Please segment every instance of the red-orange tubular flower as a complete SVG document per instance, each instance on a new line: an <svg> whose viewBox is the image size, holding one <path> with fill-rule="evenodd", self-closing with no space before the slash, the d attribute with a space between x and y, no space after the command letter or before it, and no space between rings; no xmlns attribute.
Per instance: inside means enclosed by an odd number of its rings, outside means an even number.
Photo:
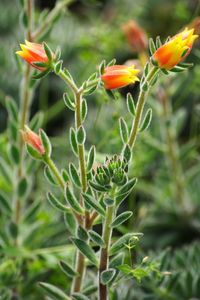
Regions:
<svg viewBox="0 0 200 300"><path fill-rule="evenodd" d="M27 126L26 125L24 130L21 130L22 137L24 142L28 145L29 145L33 148L40 154L42 155L45 154L45 150L40 137L35 133Z"/></svg>
<svg viewBox="0 0 200 300"><path fill-rule="evenodd" d="M141 52L146 50L148 46L148 40L147 35L145 32L135 21L131 20L124 24L122 28L126 37L128 42L132 48L134 52Z"/></svg>
<svg viewBox="0 0 200 300"><path fill-rule="evenodd" d="M157 63L158 67L168 70L172 69L175 66L179 63L183 61L190 52L192 48L195 39L199 36L194 34L194 29L192 29L188 30L186 27L184 30L173 37L167 42L156 50L152 57L153 61Z"/></svg>
<svg viewBox="0 0 200 300"><path fill-rule="evenodd" d="M115 66L110 66L106 67L102 76L101 77L102 80L104 84L105 88L110 90L115 89L121 88L128 85L137 82L135 81L139 81L139 78L136 76L139 72L139 70L134 68L134 65L130 66L122 65L113 65Z"/></svg>
<svg viewBox="0 0 200 300"><path fill-rule="evenodd" d="M44 46L43 44L39 44L30 42L25 40L25 44L20 44L21 50L22 51L17 51L16 54L18 54L20 56L27 62L32 66L37 69L41 71L45 71L48 67L48 64L49 60L45 51ZM38 66L37 62L42 64L40 65L44 64L44 66ZM46 68L45 66L46 63Z"/></svg>

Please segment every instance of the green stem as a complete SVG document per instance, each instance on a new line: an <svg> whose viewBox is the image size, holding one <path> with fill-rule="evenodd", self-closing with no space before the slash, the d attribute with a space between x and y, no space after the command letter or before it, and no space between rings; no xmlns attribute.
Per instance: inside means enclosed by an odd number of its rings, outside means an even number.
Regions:
<svg viewBox="0 0 200 300"><path fill-rule="evenodd" d="M44 160L45 162L48 166L51 171L54 175L57 180L58 183L63 190L65 189L65 184L64 180L61 175L52 159L48 157L45 157Z"/></svg>
<svg viewBox="0 0 200 300"><path fill-rule="evenodd" d="M103 238L105 246L101 248L100 257L99 277L99 300L108 300L108 290L107 285L103 285L101 282L101 273L106 270L107 270L108 266L109 258L109 250L112 233L112 229L111 225L113 218L113 216L115 211L115 207L114 205L112 206L107 206L105 224L104 222L103 233Z"/></svg>
<svg viewBox="0 0 200 300"><path fill-rule="evenodd" d="M59 75L61 79L65 81L72 91L74 95L75 101L75 121L76 131L82 124L81 112L82 98L83 88L79 89L70 77L66 75L64 71L62 70L61 70L58 75ZM79 274L74 278L71 291L72 293L77 292L81 290L82 281L85 273L85 258L82 253L81 254L78 250L76 258L76 272ZM79 166L81 181L82 189L81 187L82 192L85 192L87 188L87 177L86 170L85 153L85 149L84 144L79 144L78 147L78 154ZM86 210L85 217L85 222L84 224L82 219L78 222L87 229L89 229L91 225L90 220L90 215ZM81 205L83 205L82 201L82 197L80 194L80 201Z"/></svg>
<svg viewBox="0 0 200 300"><path fill-rule="evenodd" d="M142 88L139 95L137 104L136 109L135 117L133 121L131 130L128 143L131 148L133 148L135 143L138 131L140 124L146 98L148 94L149 89L149 87L147 91L144 91ZM147 76L147 77L144 83L149 83L154 76L158 71L158 69L157 67L153 67Z"/></svg>

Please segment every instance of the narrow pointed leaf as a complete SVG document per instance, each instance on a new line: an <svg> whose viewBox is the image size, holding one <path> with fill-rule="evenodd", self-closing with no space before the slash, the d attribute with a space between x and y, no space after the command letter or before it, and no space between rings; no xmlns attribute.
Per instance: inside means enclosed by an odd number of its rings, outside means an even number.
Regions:
<svg viewBox="0 0 200 300"><path fill-rule="evenodd" d="M70 265L63 261L60 261L59 265L61 269L68 277L72 278L77 275L77 272L75 272L74 267L73 269Z"/></svg>
<svg viewBox="0 0 200 300"><path fill-rule="evenodd" d="M96 244L101 247L105 247L103 246L105 245L103 240L101 236L99 234L92 230L89 231L89 236L92 241Z"/></svg>
<svg viewBox="0 0 200 300"><path fill-rule="evenodd" d="M114 269L108 269L104 271L101 273L101 282L103 285L107 285L113 278L115 276L116 270Z"/></svg>
<svg viewBox="0 0 200 300"><path fill-rule="evenodd" d="M140 128L140 132L141 132L148 129L149 126L151 122L152 116L152 109L148 109L148 110L145 116L142 124Z"/></svg>
<svg viewBox="0 0 200 300"><path fill-rule="evenodd" d="M41 129L40 128L39 133L40 137L42 141L43 146L45 150L45 156L46 154L49 158L51 155L52 147L49 139L45 132Z"/></svg>
<svg viewBox="0 0 200 300"><path fill-rule="evenodd" d="M116 227L120 225L130 218L133 214L133 212L131 211L127 211L123 213L122 213L115 218L111 225L112 227Z"/></svg>
<svg viewBox="0 0 200 300"><path fill-rule="evenodd" d="M83 197L84 199L89 205L90 206L98 212L98 213L104 217L105 217L105 211L99 202L98 202L91 196L87 194L83 194Z"/></svg>
<svg viewBox="0 0 200 300"><path fill-rule="evenodd" d="M78 213L83 214L84 212L83 208L82 208L77 199L69 187L70 186L67 186L65 192L65 197L67 202L73 210L77 212Z"/></svg>
<svg viewBox="0 0 200 300"><path fill-rule="evenodd" d="M70 208L64 205L50 192L47 193L47 198L50 203L52 206L60 211L65 212L69 212L71 211Z"/></svg>
<svg viewBox="0 0 200 300"><path fill-rule="evenodd" d="M96 255L92 248L85 242L79 239L73 238L72 241L85 257L87 257L90 262L95 265L98 266L98 260Z"/></svg>
<svg viewBox="0 0 200 300"><path fill-rule="evenodd" d="M72 181L76 186L80 188L81 186L80 177L76 168L73 163L70 163L69 168L69 173Z"/></svg>
<svg viewBox="0 0 200 300"><path fill-rule="evenodd" d="M46 283L42 282L40 282L39 285L50 297L53 297L53 299L58 300L70 300L70 299L62 290L51 284Z"/></svg>
<svg viewBox="0 0 200 300"><path fill-rule="evenodd" d="M128 110L130 113L131 114L134 116L135 116L135 104L132 96L131 93L128 93L127 96L127 106Z"/></svg>

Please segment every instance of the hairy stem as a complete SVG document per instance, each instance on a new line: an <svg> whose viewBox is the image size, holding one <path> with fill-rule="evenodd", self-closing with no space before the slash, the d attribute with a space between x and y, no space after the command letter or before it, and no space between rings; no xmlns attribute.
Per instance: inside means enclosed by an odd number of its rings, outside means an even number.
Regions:
<svg viewBox="0 0 200 300"><path fill-rule="evenodd" d="M101 281L101 273L106 270L107 270L108 266L109 258L109 250L112 233L112 229L111 224L112 222L115 209L115 207L113 206L107 206L105 224L104 222L103 233L103 238L105 246L101 248L100 257L99 277L99 300L108 300L108 290L107 285L102 284Z"/></svg>
<svg viewBox="0 0 200 300"><path fill-rule="evenodd" d="M133 121L128 143L131 148L133 148L135 143L138 131L140 124L146 98L149 90L145 91L142 88L141 90L138 99L136 109L135 117ZM158 69L157 67L153 67L149 73L145 81L145 82L149 83L150 81L158 71Z"/></svg>
<svg viewBox="0 0 200 300"><path fill-rule="evenodd" d="M55 164L52 160L51 158L47 157L45 157L44 160L45 162L48 166L54 175L58 183L63 190L65 189L65 183L62 177Z"/></svg>

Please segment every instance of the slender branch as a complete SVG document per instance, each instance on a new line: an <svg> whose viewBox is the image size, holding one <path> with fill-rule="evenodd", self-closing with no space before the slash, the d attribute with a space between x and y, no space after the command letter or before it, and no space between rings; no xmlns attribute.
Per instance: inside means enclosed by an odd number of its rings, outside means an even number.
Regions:
<svg viewBox="0 0 200 300"><path fill-rule="evenodd" d="M138 98L138 102L137 103L135 117L133 121L131 130L129 138L129 142L128 142L130 147L133 148L135 143L138 131L140 124L144 106L146 100L146 96L147 96L149 90L145 91L142 88L141 90ZM144 83L149 83L150 81L158 71L158 69L157 67L153 67L149 73Z"/></svg>
<svg viewBox="0 0 200 300"><path fill-rule="evenodd" d="M52 172L57 180L58 183L63 190L65 189L65 184L64 180L61 175L52 159L48 157L45 157L44 160L49 167Z"/></svg>
<svg viewBox="0 0 200 300"><path fill-rule="evenodd" d="M107 285L103 285L101 282L101 273L106 270L107 270L108 266L109 254L109 250L112 233L112 229L111 225L115 209L115 206L107 206L105 224L104 222L103 233L103 238L105 246L101 248L100 257L99 277L99 300L108 300L108 290Z"/></svg>

